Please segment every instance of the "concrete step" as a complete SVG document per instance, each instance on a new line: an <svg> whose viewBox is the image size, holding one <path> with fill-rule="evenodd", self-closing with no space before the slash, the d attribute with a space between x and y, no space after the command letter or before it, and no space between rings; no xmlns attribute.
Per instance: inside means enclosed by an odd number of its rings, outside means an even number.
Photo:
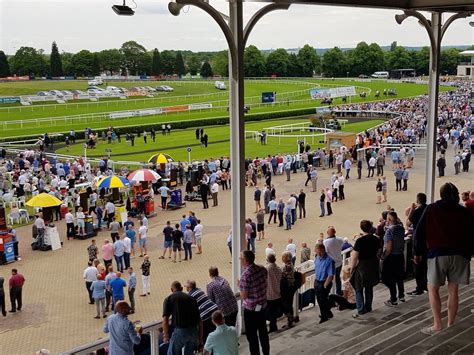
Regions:
<svg viewBox="0 0 474 355"><path fill-rule="evenodd" d="M426 339L428 336L420 332L421 328L428 326L432 323L431 315L426 315L413 321L412 325L405 325L404 330L396 332L391 336L378 343L363 350L357 353L363 355L368 355L386 353L394 354L399 352ZM470 310L472 302L474 299L474 295L461 301L458 314L462 318L466 317ZM447 310L442 310L442 317L443 319L447 317Z"/></svg>
<svg viewBox="0 0 474 355"><path fill-rule="evenodd" d="M355 332L348 340L326 350L321 353L325 354L353 354L375 346L382 341L388 343L392 342L394 337L397 337L399 332L402 332L413 327L421 320L426 320L431 319L431 312L428 301L427 295L408 298L406 303L389 309L387 306L383 305L380 311L375 307L373 312L368 317L364 316L355 320L362 331ZM461 299L469 296L472 291L469 286L460 289L460 295ZM441 289L442 302L447 301L447 289ZM385 312L386 316L380 317L379 312Z"/></svg>
<svg viewBox="0 0 474 355"><path fill-rule="evenodd" d="M474 330L474 314L470 314L470 315L456 323L454 327L449 328L440 335L447 339L437 346L438 341L434 341L429 339L423 343L421 347L417 346L410 348L414 350L419 348L423 348L427 355L452 354L462 349L473 340ZM428 343L431 346L427 348ZM474 353L472 350L471 354Z"/></svg>
<svg viewBox="0 0 474 355"><path fill-rule="evenodd" d="M329 354L338 353L352 353L360 349L361 344L368 345L374 345L383 337L386 332L388 334L393 333L391 328L415 317L416 319L422 312L429 312L429 308L427 295L407 298L406 303L397 307L389 308L383 304L381 298L376 302L381 304L378 308L374 303L374 311L369 315L365 315L353 321L360 325L361 332L355 334L348 340L328 349L325 353ZM448 296L442 293L442 298L444 302ZM380 317L378 313L382 311L387 315Z"/></svg>
<svg viewBox="0 0 474 355"><path fill-rule="evenodd" d="M451 354L453 355L470 355L474 354L474 340L463 347ZM471 338L472 340L472 337Z"/></svg>

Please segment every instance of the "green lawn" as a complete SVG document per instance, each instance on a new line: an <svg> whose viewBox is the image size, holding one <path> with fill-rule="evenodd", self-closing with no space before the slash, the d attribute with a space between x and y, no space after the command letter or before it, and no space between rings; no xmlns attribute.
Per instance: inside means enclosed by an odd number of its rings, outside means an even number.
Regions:
<svg viewBox="0 0 474 355"><path fill-rule="evenodd" d="M154 98L143 99L111 100L97 102L46 105L36 105L29 107L18 107L0 108L0 133L0 137L13 137L59 132L68 132L71 128L81 132L86 126L97 130L106 128L111 125L118 127L143 125L153 123L168 122L227 116L227 92L217 91L213 86L213 82L205 81L190 82L186 81L167 83L175 88L175 93L160 93ZM246 81L245 93L246 97L245 103L251 107L251 113L267 112L321 106L320 100L310 100L309 89L313 86L320 85L324 86L349 85L361 86L358 91L371 89L371 93L365 98L353 97L351 102L363 102L377 100L374 96L376 90L383 91L384 88L396 88L398 92L398 97L408 97L427 93L427 87L423 85L400 83L387 83L382 81L360 82L353 80L326 80L314 79L276 80L267 79L262 81L252 80ZM214 108L209 110L109 120L105 115L102 119L97 117L82 118L78 120L69 119L54 120L53 118L74 115L169 106L195 103L198 102L212 103ZM83 89L88 84L83 81L34 81L36 82L0 83L0 93L8 92L12 95L25 91L35 92L44 89L56 88L61 89ZM260 95L265 91L277 91L278 104L264 107L258 104ZM142 86L148 84L152 86L162 85L162 82L122 82L116 83L110 82L115 86ZM21 119L24 123L1 124L2 122ZM52 118L48 121L36 121L35 118ZM342 104L342 99L335 99L334 104ZM441 90L448 89L441 86ZM380 96L380 100L386 99Z"/></svg>
<svg viewBox="0 0 474 355"><path fill-rule="evenodd" d="M144 143L143 138L136 138L134 148L125 143L124 136L121 143L111 144L100 140L96 149L89 149L87 153L88 157L100 157L106 154L105 149L112 149L111 157L115 160L132 161L147 161L154 153L165 152L169 154L176 160L188 160L187 145L192 147L191 159L203 159L230 154L229 125L205 127L205 131L209 137L209 143L208 148L201 147L199 141L195 139L195 129L189 129L172 131L171 135L167 136L157 135L156 142L152 142L148 135L148 144ZM268 144L264 146L252 139L246 138L245 157L263 156L269 154L283 153L296 151L296 146L298 137L295 133L295 137L287 138L268 137ZM289 119L270 120L261 122L250 122L246 124L246 130L260 131L267 127L292 123L308 122L308 119ZM343 131L358 133L383 122L383 120L374 119L348 124L344 127ZM69 152L64 148L59 149L56 153L72 155L82 155L84 151L82 142L70 147ZM320 137L314 139L314 145L311 138L307 138L307 142L312 146L319 146Z"/></svg>

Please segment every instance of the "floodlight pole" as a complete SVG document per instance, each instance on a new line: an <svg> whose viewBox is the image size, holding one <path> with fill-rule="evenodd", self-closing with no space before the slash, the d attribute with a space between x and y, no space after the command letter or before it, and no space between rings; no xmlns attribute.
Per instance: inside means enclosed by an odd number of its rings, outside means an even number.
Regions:
<svg viewBox="0 0 474 355"><path fill-rule="evenodd" d="M252 30L258 21L269 12L276 10L287 10L291 4L269 4L263 7L254 14L244 28L243 23L243 0L229 0L229 15L222 14L209 4L208 0L176 0L176 2L170 2L168 8L173 15L178 15L181 8L187 5L193 5L208 13L217 23L225 36L229 50L229 105L231 153L230 157L232 176L231 201L232 207L231 211L232 221L232 285L234 292L238 291L237 281L240 277L240 265L239 254L246 244L245 231L245 139L244 102L244 71L243 62L245 45Z"/></svg>
<svg viewBox="0 0 474 355"><path fill-rule="evenodd" d="M468 12L457 13L449 17L443 25L442 22L442 12L431 12L431 20L429 20L418 11L410 10L406 10L403 15L396 15L395 18L400 25L407 17L414 17L418 19L420 24L426 29L430 40L430 45L429 80L428 103L427 132L426 131L427 147L425 178L425 191L428 202L434 202L435 196L436 157L436 145L438 121L439 84L440 70L440 52L442 39L447 29L456 19L465 18L472 14Z"/></svg>

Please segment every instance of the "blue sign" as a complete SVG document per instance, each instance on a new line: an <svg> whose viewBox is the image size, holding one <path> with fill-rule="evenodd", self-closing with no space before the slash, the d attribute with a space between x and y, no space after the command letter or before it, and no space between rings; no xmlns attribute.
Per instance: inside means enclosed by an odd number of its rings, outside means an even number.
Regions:
<svg viewBox="0 0 474 355"><path fill-rule="evenodd" d="M180 206L182 205L182 193L181 189L176 189L171 192L170 200L171 198L170 204Z"/></svg>
<svg viewBox="0 0 474 355"><path fill-rule="evenodd" d="M276 92L263 92L262 95L262 103L274 103L276 100Z"/></svg>
<svg viewBox="0 0 474 355"><path fill-rule="evenodd" d="M12 242L7 242L5 245L5 250L4 254L5 256L5 260L7 263L12 262L15 260L14 249L14 243Z"/></svg>
<svg viewBox="0 0 474 355"><path fill-rule="evenodd" d="M21 99L20 97L0 97L0 104L7 104L16 103L20 103Z"/></svg>

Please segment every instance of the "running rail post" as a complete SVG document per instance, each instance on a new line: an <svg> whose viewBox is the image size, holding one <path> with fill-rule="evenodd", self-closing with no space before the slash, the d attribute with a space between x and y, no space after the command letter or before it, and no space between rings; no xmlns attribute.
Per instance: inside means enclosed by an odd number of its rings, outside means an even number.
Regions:
<svg viewBox="0 0 474 355"><path fill-rule="evenodd" d="M436 144L438 120L438 114L440 61L440 52L442 39L447 29L455 20L468 17L473 14L469 12L460 12L450 16L443 25L441 12L431 12L431 21L426 19L420 12L412 10L405 10L403 14L399 14L395 15L396 23L401 24L407 17L415 17L426 30L430 40L431 49L430 53L429 76L428 116L427 119L428 123L427 128L427 161L425 173L425 191L428 202L434 202L435 196Z"/></svg>

